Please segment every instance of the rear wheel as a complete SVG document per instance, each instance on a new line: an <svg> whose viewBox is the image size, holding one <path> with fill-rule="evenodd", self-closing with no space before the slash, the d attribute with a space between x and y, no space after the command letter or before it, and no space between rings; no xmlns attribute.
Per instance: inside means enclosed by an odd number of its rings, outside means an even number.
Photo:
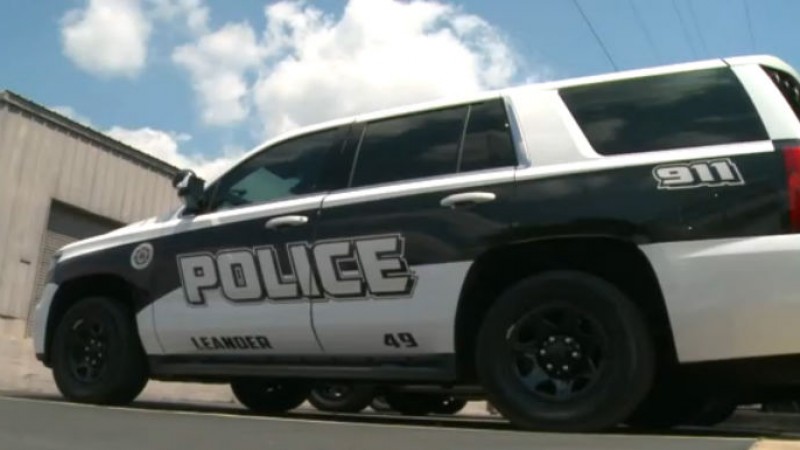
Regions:
<svg viewBox="0 0 800 450"><path fill-rule="evenodd" d="M250 410L258 413L269 414L281 414L296 408L304 402L309 393L308 387L303 383L284 380L252 379L244 379L231 382L232 390L237 400Z"/></svg>
<svg viewBox="0 0 800 450"><path fill-rule="evenodd" d="M130 403L139 395L147 382L147 369L145 357L136 329L133 313L127 305L114 299L102 297L93 297L80 300L67 311L57 326L52 343L52 368L56 385L65 398L78 402L115 405Z"/></svg>
<svg viewBox="0 0 800 450"><path fill-rule="evenodd" d="M366 385L347 383L323 383L315 386L311 391L309 395L308 400L314 407L322 411L333 412L356 413L361 411L370 405L375 395L375 389L370 385Z"/></svg>
<svg viewBox="0 0 800 450"><path fill-rule="evenodd" d="M556 431L595 431L609 428L623 421L643 399L652 384L654 369L654 352L651 339L640 311L617 287L601 279L581 272L558 271L533 276L521 281L500 296L485 317L478 339L476 359L479 376L492 405L513 423L523 428Z"/></svg>

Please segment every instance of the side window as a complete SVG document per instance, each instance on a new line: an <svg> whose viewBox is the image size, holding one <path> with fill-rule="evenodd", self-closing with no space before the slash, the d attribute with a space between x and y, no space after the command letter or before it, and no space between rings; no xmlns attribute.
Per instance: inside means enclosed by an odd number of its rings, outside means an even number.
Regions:
<svg viewBox="0 0 800 450"><path fill-rule="evenodd" d="M328 130L282 142L264 150L243 163L221 178L214 190L210 210L220 210L267 202L273 200L317 192L320 173L326 160L326 155L337 138L337 130Z"/></svg>
<svg viewBox="0 0 800 450"><path fill-rule="evenodd" d="M567 88L560 91L561 96L595 150L602 155L611 155L760 140L767 139L767 133L751 100L736 76L729 68L721 68L653 76Z"/></svg>
<svg viewBox="0 0 800 450"><path fill-rule="evenodd" d="M471 171L516 165L517 161L504 104L502 100L494 100L471 105L467 127L465 135L460 163L459 172Z"/></svg>
<svg viewBox="0 0 800 450"><path fill-rule="evenodd" d="M458 151L467 110L467 106L426 112L368 123L358 151L351 186L355 187L418 178L454 173L457 171Z"/></svg>

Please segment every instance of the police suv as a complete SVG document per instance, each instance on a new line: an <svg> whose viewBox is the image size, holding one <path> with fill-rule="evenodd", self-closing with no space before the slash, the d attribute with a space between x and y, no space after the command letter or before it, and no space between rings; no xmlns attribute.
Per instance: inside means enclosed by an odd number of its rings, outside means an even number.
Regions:
<svg viewBox="0 0 800 450"><path fill-rule="evenodd" d="M80 402L120 404L134 400L149 379L230 383L235 396L252 411L281 414L301 404L317 382L366 383L387 387L387 402L431 408L429 400L459 389L487 399L508 419L522 428L569 431L599 430L624 423L634 426L665 426L683 423L705 407L796 396L800 372L800 90L797 72L776 57L751 55L519 87L343 119L300 130L269 141L208 184L186 170L174 180L183 204L179 211L64 247L56 256L35 316L35 349L66 398Z"/></svg>

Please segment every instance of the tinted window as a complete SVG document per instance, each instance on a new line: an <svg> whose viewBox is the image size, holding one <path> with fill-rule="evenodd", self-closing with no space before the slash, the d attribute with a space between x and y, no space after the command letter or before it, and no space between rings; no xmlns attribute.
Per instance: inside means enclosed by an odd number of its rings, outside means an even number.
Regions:
<svg viewBox="0 0 800 450"><path fill-rule="evenodd" d="M460 171L469 171L516 165L516 157L510 133L510 129L503 101L497 100L473 105L471 107L462 151Z"/></svg>
<svg viewBox="0 0 800 450"><path fill-rule="evenodd" d="M277 199L316 192L320 173L325 161L325 156L336 138L336 129L294 139L268 148L242 164L222 178L217 186L212 209L222 209L265 202Z"/></svg>
<svg viewBox="0 0 800 450"><path fill-rule="evenodd" d="M760 140L768 138L765 129L749 97L731 70L727 69L706 70L641 78L562 89L561 95L590 142L598 153L607 155Z"/></svg>
<svg viewBox="0 0 800 450"><path fill-rule="evenodd" d="M800 118L800 84L789 74L785 72L770 68L764 68L770 77L781 92L795 113L799 120Z"/></svg>
<svg viewBox="0 0 800 450"><path fill-rule="evenodd" d="M360 186L453 173L457 170L458 149L467 108L461 107L451 109L439 110L368 123L357 156L357 160L351 186Z"/></svg>

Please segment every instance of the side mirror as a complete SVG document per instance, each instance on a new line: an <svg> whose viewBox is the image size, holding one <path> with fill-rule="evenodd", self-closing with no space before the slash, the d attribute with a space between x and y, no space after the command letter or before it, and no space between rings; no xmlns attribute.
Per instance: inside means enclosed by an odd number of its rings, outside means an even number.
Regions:
<svg viewBox="0 0 800 450"><path fill-rule="evenodd" d="M197 176L193 171L186 169L177 173L172 180L173 187L177 190L177 193L185 205L184 212L191 214L197 213L201 209L204 190L205 181Z"/></svg>

